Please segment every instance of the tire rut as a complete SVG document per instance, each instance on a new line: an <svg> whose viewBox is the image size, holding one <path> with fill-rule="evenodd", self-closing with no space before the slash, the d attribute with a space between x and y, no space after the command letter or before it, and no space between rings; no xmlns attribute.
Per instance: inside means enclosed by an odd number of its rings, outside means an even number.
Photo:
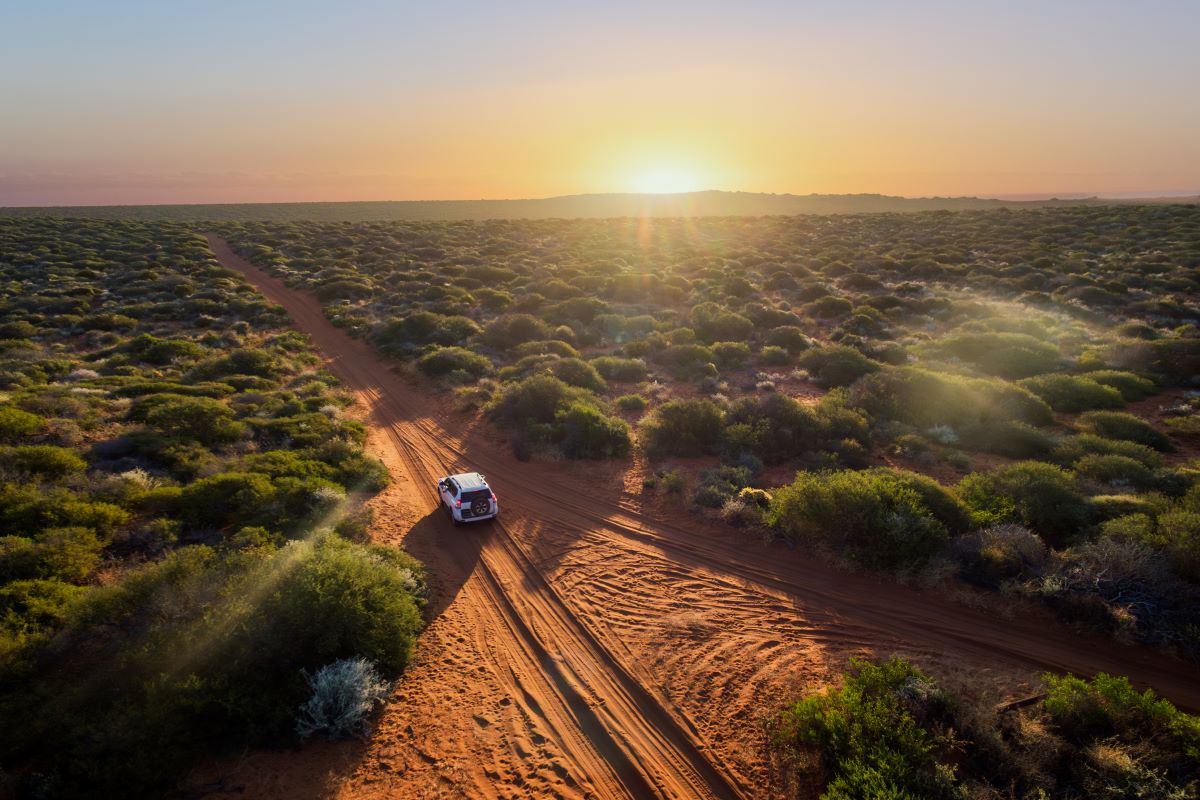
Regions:
<svg viewBox="0 0 1200 800"><path fill-rule="evenodd" d="M490 605L493 618L504 623L488 633L508 632L512 641L498 647L508 655L521 654L524 668L536 670L541 684L552 689L533 693L516 666L509 670L515 689L558 735L565 750L575 762L574 769L605 796L623 795L636 798L736 800L750 796L713 764L678 710L664 707L662 698L635 678L561 599L503 522L492 526L477 563L480 580L470 580L464 587L472 602ZM365 372L325 342L318 341L333 370L374 409L387 408L387 414L376 414L408 468L409 476L418 486L433 486L435 475L451 471L452 464L461 463L461 453L439 446L437 429L380 389L374 370ZM284 306L301 329L311 334L313 323L328 325L314 299L289 288L241 259L219 237L208 235L210 246L224 265L240 273L270 299ZM431 490L425 507L435 506ZM554 706L561 714L551 714L548 706Z"/></svg>
<svg viewBox="0 0 1200 800"><path fill-rule="evenodd" d="M859 652L895 644L939 659L949 653L979 668L1003 662L1026 669L1125 674L1140 685L1148 685L1186 709L1200 709L1200 686L1194 666L1144 649L1071 633L1042 614L1026 619L1007 619L869 576L852 575L718 531L691 517L685 523L640 512L628 489L606 502L553 464L521 464L476 432L470 419L443 428L440 402L405 384L366 344L352 339L326 320L317 301L239 259L221 239L208 236L220 260L288 310L299 329L309 334L337 373L368 402L419 489L425 508L433 508L433 477L463 466L489 474L504 503L504 519L489 531L460 599L479 608L478 618L494 645L496 666L513 693L556 734L574 778L599 796L748 797L760 788L714 750L723 735L719 718L706 737L603 617L615 600L650 604L658 614L673 607L650 582L670 576L675 585L693 585L727 601L736 614L736 629L760 631L750 649L771 644L783 628L818 645ZM576 573L553 567L577 553L589 564L609 558L615 566ZM739 714L754 698L749 686L725 685L714 690L739 695ZM692 658L697 675L723 651L697 649ZM687 686L686 695L708 696L705 686ZM739 668L757 675L752 653ZM698 595L685 589L686 602Z"/></svg>

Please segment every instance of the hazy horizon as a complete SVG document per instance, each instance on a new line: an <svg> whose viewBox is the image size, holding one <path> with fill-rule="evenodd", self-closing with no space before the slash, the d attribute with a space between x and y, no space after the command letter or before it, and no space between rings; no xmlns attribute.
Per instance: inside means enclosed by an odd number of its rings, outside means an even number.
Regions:
<svg viewBox="0 0 1200 800"><path fill-rule="evenodd" d="M754 0L732 10L719 3L606 4L603 9L530 2L502 8L476 2L450 2L430 9L359 0L332 9L317 3L89 3L68 1L7 8L1 36L5 125L0 128L0 206L29 206L546 198L583 194L711 190L795 194L880 194L905 197L1017 198L1167 196L1200 192L1200 103L1190 84L1200 69L1200 52L1190 40L1200 25L1200 6L1184 2L971 4L856 2L833 7Z"/></svg>

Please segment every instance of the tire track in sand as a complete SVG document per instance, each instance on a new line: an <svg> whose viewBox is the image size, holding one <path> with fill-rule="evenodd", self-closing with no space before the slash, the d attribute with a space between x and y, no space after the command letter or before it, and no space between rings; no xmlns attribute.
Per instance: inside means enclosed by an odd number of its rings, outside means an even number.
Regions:
<svg viewBox="0 0 1200 800"><path fill-rule="evenodd" d="M664 707L661 695L645 685L601 644L545 579L503 522L486 531L476 569L455 601L486 608L477 618L489 627L488 641L501 677L507 669L514 694L522 699L525 709L554 731L570 764L566 769L573 781L602 796L734 799L748 796L738 784L711 762L692 727L676 709ZM413 438L428 446L428 428L418 433L403 423L410 413L377 387L379 362L345 358L346 345L363 347L329 325L315 301L241 260L222 239L209 235L210 246L224 265L242 274L270 299L286 307L298 327L311 334L324 327L324 335L313 338L329 358L331 369L359 394L385 428L418 492L427 486L423 508L436 508L432 492L434 476L450 471L451 465L435 447L416 447ZM331 334L345 342L321 341Z"/></svg>
<svg viewBox="0 0 1200 800"><path fill-rule="evenodd" d="M693 517L660 518L639 511L635 490L617 491L576 481L562 465L517 462L469 418L444 409L445 403L407 385L366 344L351 339L325 319L317 302L236 258L223 243L209 237L225 262L285 308L330 360L330 366L356 388L406 456L403 472L427 477L449 465L478 468L490 475L505 503L505 519L482 544L474 572L461 591L472 623L488 631L471 635L492 646L491 627L510 630L501 647L485 647L490 669L518 699L528 689L532 718L554 716L557 742L579 787L575 793L511 782L523 791L503 794L504 776L472 775L473 796L637 795L644 787L627 785L620 776L626 765L606 759L603 742L590 741L557 680L537 662L542 655L590 654L587 668L563 672L588 699L630 695L625 708L657 707L651 733L665 726L678 745L661 759L682 786L696 780L695 759L700 756L744 794L760 796L767 792L761 753L753 751L756 707L781 672L822 678L822 652L861 653L895 650L992 679L1006 692L1015 673L1030 677L1043 668L1088 675L1101 670L1129 676L1189 709L1200 708L1200 683L1192 666L1147 650L1069 633L1043 614L1012 620L868 576L849 575L803 557L751 543ZM654 737L617 727L616 738L638 770L651 770L643 747L655 744ZM697 628L661 637L664 620L675 611L699 616ZM433 507L429 482L418 487L421 507ZM599 679L592 670L607 664L617 675Z"/></svg>

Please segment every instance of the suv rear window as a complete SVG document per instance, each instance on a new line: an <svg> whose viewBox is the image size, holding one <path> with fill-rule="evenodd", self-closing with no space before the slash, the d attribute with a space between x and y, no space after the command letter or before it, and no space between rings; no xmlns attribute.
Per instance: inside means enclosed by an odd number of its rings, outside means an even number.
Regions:
<svg viewBox="0 0 1200 800"><path fill-rule="evenodd" d="M461 499L463 503L468 505L478 498L490 499L491 493L489 490L476 490L464 492Z"/></svg>

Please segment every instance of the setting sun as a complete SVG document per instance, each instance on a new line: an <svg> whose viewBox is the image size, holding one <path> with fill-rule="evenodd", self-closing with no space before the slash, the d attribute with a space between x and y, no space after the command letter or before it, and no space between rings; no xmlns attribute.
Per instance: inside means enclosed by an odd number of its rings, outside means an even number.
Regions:
<svg viewBox="0 0 1200 800"><path fill-rule="evenodd" d="M635 176L631 183L631 190L639 193L654 194L672 194L696 191L708 188L701 184L700 179L694 174L681 170L661 169L643 172Z"/></svg>

